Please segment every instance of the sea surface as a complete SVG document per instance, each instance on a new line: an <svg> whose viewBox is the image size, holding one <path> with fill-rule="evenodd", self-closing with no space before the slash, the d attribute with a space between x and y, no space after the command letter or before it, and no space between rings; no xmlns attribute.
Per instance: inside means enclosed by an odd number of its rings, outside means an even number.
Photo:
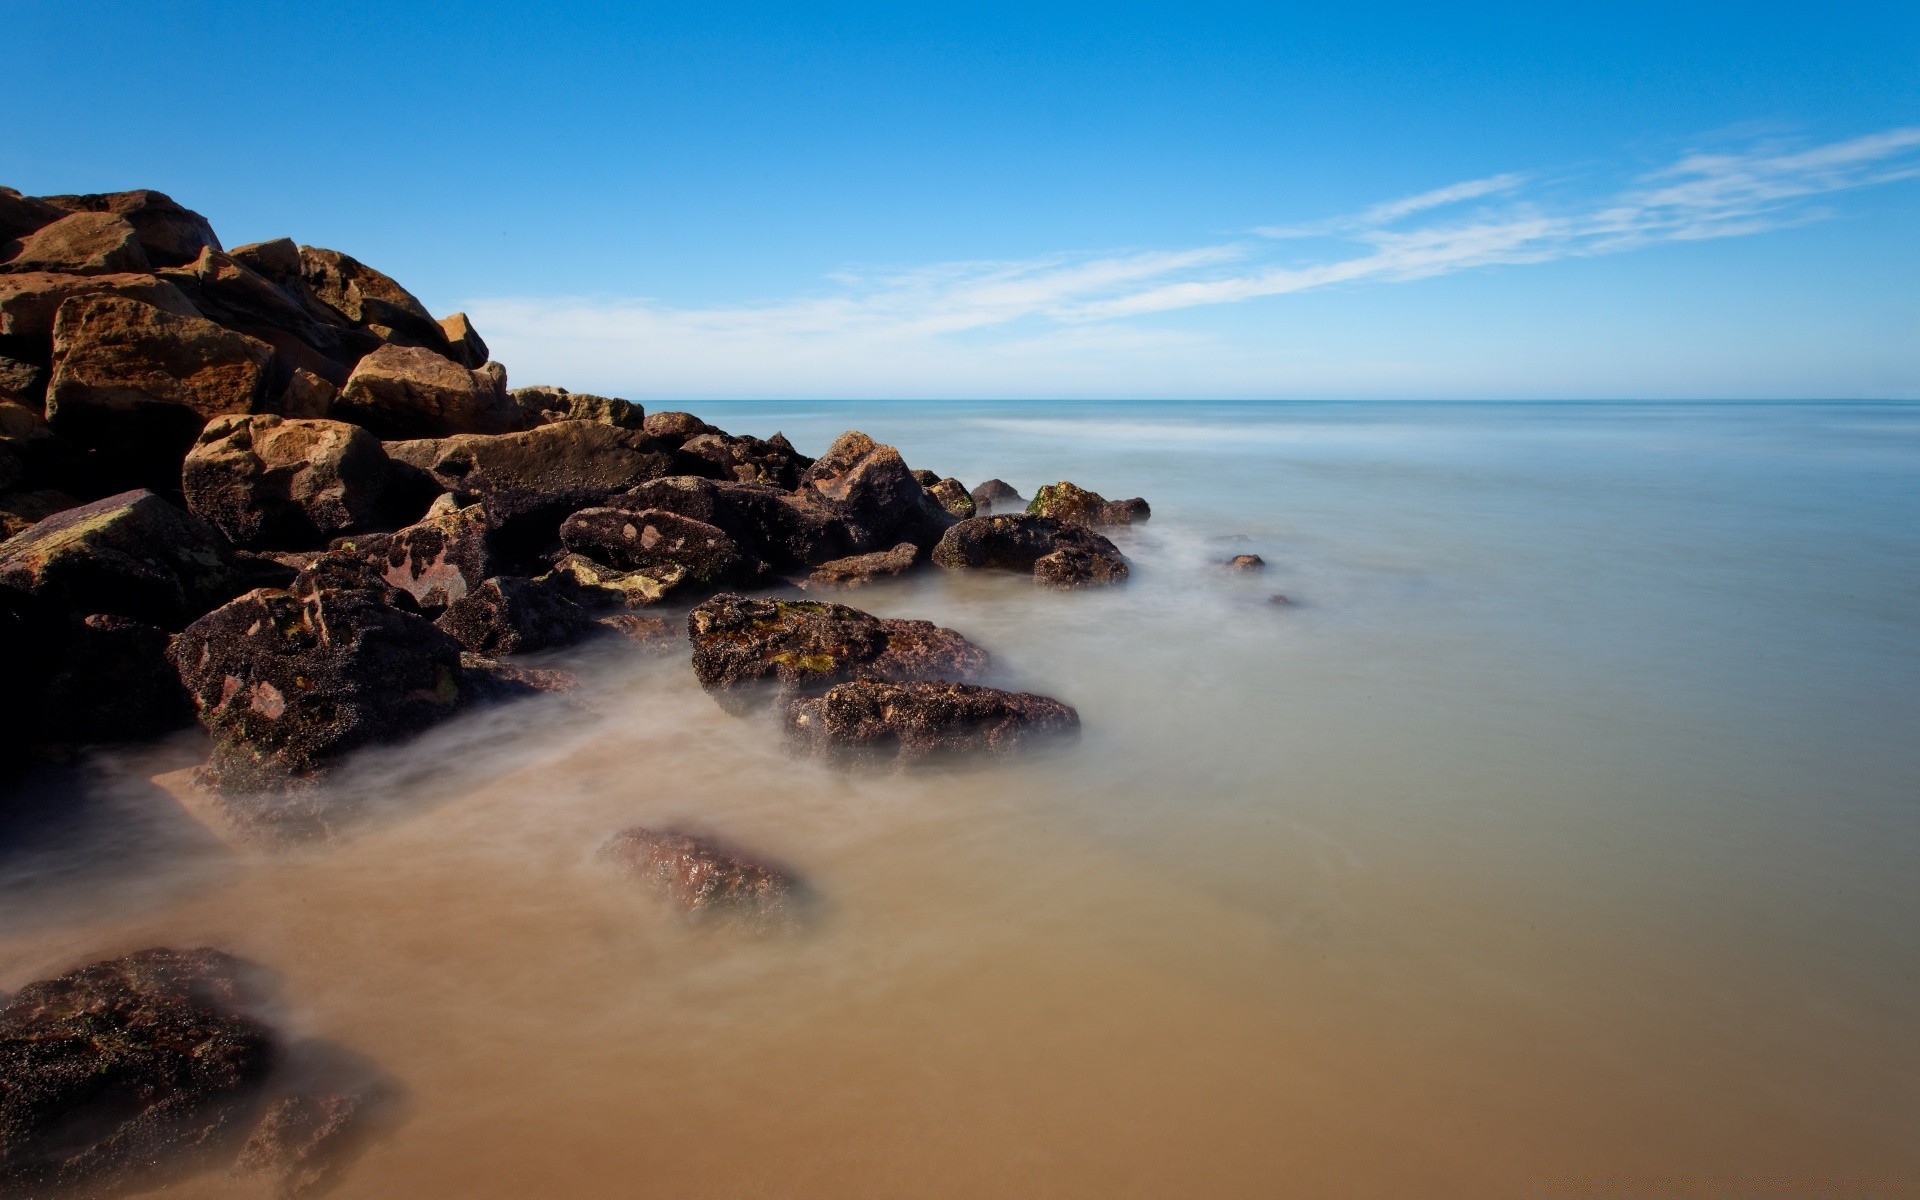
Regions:
<svg viewBox="0 0 1920 1200"><path fill-rule="evenodd" d="M194 732L35 774L0 846L0 989L146 944L219 944L274 969L286 1025L364 1056L399 1097L327 1194L343 1198L1092 1197L1920 1196L1920 406L1894 403L899 403L693 404L730 432L784 433L810 454L853 427L970 486L997 475L1022 491L1059 479L1153 503L1151 522L1113 535L1135 567L1126 587L1059 595L1010 575L930 571L843 597L882 615L932 618L990 649L998 682L1077 705L1085 732L1075 745L1016 764L852 777L788 758L772 721L728 717L697 688L683 652L656 658L607 642L537 659L585 674L584 705L544 699L477 715L355 762L338 786L368 798L371 816L336 845L276 854L233 844L178 783L205 746ZM822 900L810 928L783 938L683 925L594 853L615 830L640 822L700 827L794 867ZM169 1194L254 1197L260 1186L214 1173ZM1264 574L1223 572L1236 553L1261 554Z"/></svg>

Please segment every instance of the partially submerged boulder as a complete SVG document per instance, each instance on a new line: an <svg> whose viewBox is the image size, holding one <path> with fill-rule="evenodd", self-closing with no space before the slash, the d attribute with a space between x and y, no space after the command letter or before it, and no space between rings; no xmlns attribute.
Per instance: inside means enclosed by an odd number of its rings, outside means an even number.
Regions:
<svg viewBox="0 0 1920 1200"><path fill-rule="evenodd" d="M761 926L788 925L797 919L805 891L797 878L785 869L755 859L712 838L675 831L634 827L615 835L602 852L626 865L646 884L690 919L734 918Z"/></svg>
<svg viewBox="0 0 1920 1200"><path fill-rule="evenodd" d="M465 433L504 433L525 428L530 422L507 393L505 369L495 362L478 369L467 369L430 348L389 344L372 352L357 363L334 405L339 415L389 438L430 438Z"/></svg>
<svg viewBox="0 0 1920 1200"><path fill-rule="evenodd" d="M819 565L805 580L807 588L838 587L853 588L906 573L919 561L919 548L910 542L904 542L889 550L832 560Z"/></svg>
<svg viewBox="0 0 1920 1200"><path fill-rule="evenodd" d="M671 512L651 509L634 511L616 508L589 508L571 515L560 527L560 539L568 550L622 571L681 567L689 579L706 585L747 584L759 578L765 569L758 559L743 552L730 536L715 526Z"/></svg>
<svg viewBox="0 0 1920 1200"><path fill-rule="evenodd" d="M176 629L232 597L240 584L238 565L229 547L213 528L148 491L137 489L63 511L0 544L0 586L30 594L60 611L75 614L115 614Z"/></svg>
<svg viewBox="0 0 1920 1200"><path fill-rule="evenodd" d="M789 742L798 752L843 766L908 766L961 755L1012 756L1045 740L1078 734L1079 716L1073 708L1047 697L968 684L939 681L888 682L861 680L837 684L820 695L788 698L781 709Z"/></svg>
<svg viewBox="0 0 1920 1200"><path fill-rule="evenodd" d="M1026 502L1013 487L1002 480L995 478L986 481L972 489L970 495L976 506L977 515L989 515L997 511L1024 509Z"/></svg>
<svg viewBox="0 0 1920 1200"><path fill-rule="evenodd" d="M808 468L795 494L798 503L829 519L838 530L840 545L836 556L868 553L909 541L920 546L931 546L953 519L914 477L897 450L858 432L848 432L835 441L826 453Z"/></svg>
<svg viewBox="0 0 1920 1200"><path fill-rule="evenodd" d="M592 621L583 608L550 584L515 576L491 577L449 605L435 623L453 635L467 651L490 656L525 652L566 644L576 639L590 627Z"/></svg>
<svg viewBox="0 0 1920 1200"><path fill-rule="evenodd" d="M932 553L933 562L947 569L987 568L1032 573L1036 582L1050 586L1065 587L1122 582L1128 575L1128 563L1111 541L1083 525L1064 523L1049 517L1009 514L978 517L956 524L946 531Z"/></svg>
<svg viewBox="0 0 1920 1200"><path fill-rule="evenodd" d="M641 484L606 502L611 506L635 511L656 510L674 512L722 530L744 550L778 569L787 570L846 555L846 535L836 518L782 490L768 485L714 480L688 476L669 476Z"/></svg>
<svg viewBox="0 0 1920 1200"><path fill-rule="evenodd" d="M0 272L57 272L67 274L88 275L147 271L152 267L133 226L118 215L82 212L69 214L16 241L0 246Z"/></svg>
<svg viewBox="0 0 1920 1200"><path fill-rule="evenodd" d="M272 415L218 417L207 425L183 465L183 490L189 510L217 526L236 546L292 548L321 546L332 538L377 526L384 517L391 467L380 442L358 426L327 420L290 420Z"/></svg>
<svg viewBox="0 0 1920 1200"><path fill-rule="evenodd" d="M725 593L705 601L689 613L687 624L695 673L703 687L727 710L738 716L770 703L774 689L789 694L817 691L847 679L885 680L968 679L981 674L988 665L988 653L956 632L925 621L878 618L848 606L823 602L751 599Z"/></svg>
<svg viewBox="0 0 1920 1200"><path fill-rule="evenodd" d="M1238 573L1245 573L1258 572L1264 570L1266 565L1265 560L1257 554L1240 554L1228 559L1225 565L1228 570Z"/></svg>
<svg viewBox="0 0 1920 1200"><path fill-rule="evenodd" d="M1147 502L1140 498L1112 501L1067 481L1041 487L1026 510L1030 514L1050 517L1067 523L1087 525L1128 525L1149 519L1151 513Z"/></svg>

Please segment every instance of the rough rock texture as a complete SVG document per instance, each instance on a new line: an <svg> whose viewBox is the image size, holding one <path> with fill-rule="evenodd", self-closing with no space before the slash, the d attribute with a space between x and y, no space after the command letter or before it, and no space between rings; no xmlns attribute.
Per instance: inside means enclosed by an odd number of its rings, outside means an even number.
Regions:
<svg viewBox="0 0 1920 1200"><path fill-rule="evenodd" d="M684 568L673 566L626 572L607 567L578 554L565 554L555 561L550 579L581 606L593 609L611 607L634 608L657 604L681 589L687 581Z"/></svg>
<svg viewBox="0 0 1920 1200"><path fill-rule="evenodd" d="M368 1110L378 1098L378 1089L364 1086L337 1091L303 1092L279 1097L268 1104L235 1161L235 1174L267 1176L274 1182L276 1195L284 1200L316 1191L334 1175L345 1146L361 1130Z"/></svg>
<svg viewBox="0 0 1920 1200"><path fill-rule="evenodd" d="M1037 583L1059 587L1122 582L1128 575L1127 562L1110 540L1082 525L1063 523L1052 518L1017 514L976 517L949 528L931 554L934 562L947 569L984 568L1032 572Z"/></svg>
<svg viewBox="0 0 1920 1200"><path fill-rule="evenodd" d="M121 615L175 629L233 596L239 585L238 566L229 547L214 529L148 491L130 491L58 513L0 545L0 587L28 593L66 613Z"/></svg>
<svg viewBox="0 0 1920 1200"><path fill-rule="evenodd" d="M35 272L0 276L0 334L23 339L46 339L50 344L58 311L64 301L79 296L116 295L141 302L178 316L195 317L202 315L185 294L172 283L148 274L121 273L85 276Z"/></svg>
<svg viewBox="0 0 1920 1200"><path fill-rule="evenodd" d="M1231 557L1225 564L1228 569L1235 572L1245 573L1263 571L1266 565L1264 559L1256 554L1242 554Z"/></svg>
<svg viewBox="0 0 1920 1200"><path fill-rule="evenodd" d="M765 485L722 481L686 476L672 476L640 484L608 504L638 512L650 509L673 512L721 529L746 551L779 569L790 569L845 555L845 534L835 518L777 488Z"/></svg>
<svg viewBox="0 0 1920 1200"><path fill-rule="evenodd" d="M42 201L68 212L112 214L125 220L133 227L146 257L157 267L175 265L192 261L204 248L220 249L220 243L205 216L183 207L162 193L147 188L103 194L43 196Z"/></svg>
<svg viewBox="0 0 1920 1200"><path fill-rule="evenodd" d="M0 272L54 272L85 275L148 271L152 265L140 244L137 231L127 220L111 214L83 212L67 215L14 242L0 246Z"/></svg>
<svg viewBox="0 0 1920 1200"><path fill-rule="evenodd" d="M735 918L760 926L788 925L796 920L805 893L801 884L789 871L752 858L712 838L673 831L633 827L615 835L602 852L627 866L654 891L692 919Z"/></svg>
<svg viewBox="0 0 1920 1200"><path fill-rule="evenodd" d="M108 1191L134 1182L167 1155L217 1146L238 1131L254 1091L274 1067L277 1049L272 1030L244 1012L243 963L215 950L149 949L25 986L0 1011L0 1195L27 1197Z"/></svg>
<svg viewBox="0 0 1920 1200"><path fill-rule="evenodd" d="M122 296L97 295L67 299L56 317L47 417L54 432L94 451L104 470L114 478L166 490L178 485L180 465L207 420L220 415L254 412L266 395L274 352L269 345L201 318L180 316Z"/></svg>
<svg viewBox="0 0 1920 1200"><path fill-rule="evenodd" d="M662 652L677 648L678 639L675 627L662 618L623 613L596 618L595 623L603 629L649 651Z"/></svg>
<svg viewBox="0 0 1920 1200"><path fill-rule="evenodd" d="M48 376L46 368L37 363L0 354L0 403L26 408L37 414L43 409Z"/></svg>
<svg viewBox="0 0 1920 1200"><path fill-rule="evenodd" d="M901 575L911 569L919 559L919 549L912 542L904 542L889 550L837 559L820 564L807 578L806 585L810 588L835 587L853 588L885 578Z"/></svg>
<svg viewBox="0 0 1920 1200"><path fill-rule="evenodd" d="M80 505L81 501L69 494L49 489L12 490L0 496L0 541L18 535L48 517Z"/></svg>
<svg viewBox="0 0 1920 1200"><path fill-rule="evenodd" d="M13 188L0 187L0 244L23 237L67 214L40 198L26 197Z"/></svg>
<svg viewBox="0 0 1920 1200"><path fill-rule="evenodd" d="M751 583L764 570L758 559L744 553L727 533L704 522L662 510L634 510L611 508L588 508L574 514L561 524L559 537L568 550L624 572L680 566L691 581L711 585Z"/></svg>
<svg viewBox="0 0 1920 1200"><path fill-rule="evenodd" d="M393 279L347 255L327 249L305 246L299 248L302 281L320 301L354 324L364 325L388 343L429 349L437 356L450 357L453 352L444 330L417 299Z"/></svg>
<svg viewBox="0 0 1920 1200"><path fill-rule="evenodd" d="M319 589L306 597L261 588L197 620L175 639L169 654L215 742L211 759L199 774L203 784L226 792L272 791L315 776L347 751L421 730L455 713L464 699L459 642L423 618L389 607L364 591Z"/></svg>
<svg viewBox="0 0 1920 1200"><path fill-rule="evenodd" d="M290 420L271 415L218 417L208 424L183 465L183 490L189 510L217 526L235 545L301 548L323 545L333 537L369 528L381 522L391 469L381 443L362 428L329 420Z"/></svg>
<svg viewBox="0 0 1920 1200"><path fill-rule="evenodd" d="M337 414L387 437L406 438L436 437L464 433L502 433L525 428L529 421L507 393L504 368L493 362L478 370L467 369L431 349L417 346L384 345L358 362L335 403Z"/></svg>
<svg viewBox="0 0 1920 1200"><path fill-rule="evenodd" d="M578 638L592 623L586 611L550 584L513 576L489 578L449 605L435 623L455 637L467 650L486 655L510 654L563 645Z"/></svg>
<svg viewBox="0 0 1920 1200"><path fill-rule="evenodd" d="M456 313L437 322L448 343L450 359L472 370L482 367L490 358L489 349L465 313Z"/></svg>
<svg viewBox="0 0 1920 1200"><path fill-rule="evenodd" d="M346 325L338 314L319 302L296 276L279 283L240 259L209 247L187 265L159 270L158 274L188 297L204 317L274 345L281 369L275 383L283 388L292 369L303 369L337 385L344 383L355 362L382 343L371 331Z"/></svg>
<svg viewBox="0 0 1920 1200"><path fill-rule="evenodd" d="M486 515L479 505L461 508L443 507L420 522L400 530L384 541L384 580L409 594L423 611L438 612L476 589L483 581L499 573L497 561L491 549Z"/></svg>
<svg viewBox="0 0 1920 1200"><path fill-rule="evenodd" d="M592 421L633 430L644 430L645 415L643 406L625 399L571 392L564 388L541 385L513 389L510 394L515 403L535 421L542 424L567 420Z"/></svg>
<svg viewBox="0 0 1920 1200"><path fill-rule="evenodd" d="M676 449L687 440L698 435L723 432L690 413L676 411L652 412L646 416L643 427L645 432Z"/></svg>
<svg viewBox="0 0 1920 1200"><path fill-rule="evenodd" d="M795 495L800 504L830 519L840 532L838 555L861 554L892 547L903 541L930 547L953 519L912 475L898 451L856 431L843 434L806 472Z"/></svg>
<svg viewBox="0 0 1920 1200"><path fill-rule="evenodd" d="M704 688L728 711L740 716L771 701L772 684L785 693L816 691L845 680L967 679L979 675L988 665L988 653L959 634L926 621L882 619L845 605L808 601L756 600L728 594L709 599L690 611L687 622L695 673Z"/></svg>
<svg viewBox="0 0 1920 1200"><path fill-rule="evenodd" d="M61 648L58 667L35 706L39 742L107 742L144 738L189 725L194 717L191 703L166 655L171 635L157 626L119 616L94 614L72 625Z"/></svg>
<svg viewBox="0 0 1920 1200"><path fill-rule="evenodd" d="M865 680L838 684L819 696L788 698L782 711L789 742L800 752L844 766L909 766L940 758L976 754L1007 758L1044 739L1077 734L1080 722L1075 709L1047 697L952 682L884 682Z"/></svg>
<svg viewBox="0 0 1920 1200"><path fill-rule="evenodd" d="M793 490L814 461L798 454L784 436L778 433L766 440L711 431L690 437L683 442L675 456L675 473L741 482L765 484L785 490Z"/></svg>
<svg viewBox="0 0 1920 1200"><path fill-rule="evenodd" d="M978 515L986 515L1015 508L1024 509L1026 502L1012 486L996 478L988 480L972 489L970 495L975 503Z"/></svg>
<svg viewBox="0 0 1920 1200"><path fill-rule="evenodd" d="M564 421L501 437L468 437L389 443L388 455L418 472L433 487L472 497L484 504L489 521L510 549L534 550L552 541L562 520L580 509L601 504L644 481L657 478L667 471L671 456L645 433L594 422Z"/></svg>
<svg viewBox="0 0 1920 1200"><path fill-rule="evenodd" d="M956 519L964 520L977 515L977 507L971 495L959 480L949 477L935 482L927 487L927 491L944 510Z"/></svg>
<svg viewBox="0 0 1920 1200"><path fill-rule="evenodd" d="M1150 518L1150 509L1145 499L1137 498L1111 502L1066 480L1040 488L1026 510L1029 514L1051 517L1068 523L1087 525L1128 525Z"/></svg>

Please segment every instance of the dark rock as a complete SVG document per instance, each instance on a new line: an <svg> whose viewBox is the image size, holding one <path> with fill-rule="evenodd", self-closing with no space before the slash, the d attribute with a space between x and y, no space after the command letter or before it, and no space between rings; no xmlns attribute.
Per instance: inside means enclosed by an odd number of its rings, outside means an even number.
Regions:
<svg viewBox="0 0 1920 1200"><path fill-rule="evenodd" d="M194 622L174 640L169 655L196 703L199 719L214 737L213 753L198 777L205 786L227 792L271 792L311 780L352 749L418 732L454 714L466 699L459 642L421 617L392 608L364 591L320 589L306 596L262 589L250 593Z"/></svg>
<svg viewBox="0 0 1920 1200"><path fill-rule="evenodd" d="M1107 538L1082 525L1063 523L1052 518L1015 514L972 518L955 525L946 532L932 554L933 562L947 569L988 568L1034 573L1036 581L1056 587L1124 581L1129 570L1125 559Z"/></svg>
<svg viewBox="0 0 1920 1200"><path fill-rule="evenodd" d="M243 592L262 587L280 589L292 587L303 571L324 552L267 552L236 550L235 555L243 582Z"/></svg>
<svg viewBox="0 0 1920 1200"><path fill-rule="evenodd" d="M662 510L634 510L614 508L589 508L571 515L560 527L561 542L571 551L621 571L649 570L672 567L682 568L690 580L707 585L744 584L759 578L765 569L757 559L745 554L725 532L704 522Z"/></svg>
<svg viewBox="0 0 1920 1200"><path fill-rule="evenodd" d="M136 1180L168 1155L215 1147L238 1132L256 1089L276 1064L277 1046L272 1030L245 1012L244 963L215 950L151 949L27 985L0 1010L0 1194L20 1197L110 1192Z"/></svg>
<svg viewBox="0 0 1920 1200"><path fill-rule="evenodd" d="M420 607L413 593L395 586L387 580L386 550L389 539L383 534L372 540L375 544L363 549L330 550L312 556L311 560L297 567L294 577L284 588L298 597L307 598L326 591L356 591L368 594L375 602L419 615Z"/></svg>
<svg viewBox="0 0 1920 1200"><path fill-rule="evenodd" d="M676 648L678 640L675 628L663 618L623 613L596 618L595 623L604 629L650 651L663 652Z"/></svg>
<svg viewBox="0 0 1920 1200"><path fill-rule="evenodd" d="M381 443L365 430L342 422L322 420L289 420L273 415L217 417L207 425L183 466L183 489L188 509L220 528L236 546L298 548L322 545L332 538L381 524L391 468Z"/></svg>
<svg viewBox="0 0 1920 1200"><path fill-rule="evenodd" d="M925 469L914 469L910 473L922 486L930 490L942 479L936 472Z"/></svg>
<svg viewBox="0 0 1920 1200"><path fill-rule="evenodd" d="M838 684L818 696L790 698L782 707L789 742L799 751L844 766L909 766L951 756L976 754L1008 758L1041 740L1077 734L1080 722L1076 710L1051 698L966 684L930 681L896 683L865 680Z"/></svg>
<svg viewBox="0 0 1920 1200"><path fill-rule="evenodd" d="M43 410L49 370L39 364L0 355L0 404L9 404L27 408L36 412Z"/></svg>
<svg viewBox="0 0 1920 1200"><path fill-rule="evenodd" d="M971 495L959 480L949 477L928 486L927 491L946 512L956 519L964 520L977 515L977 507Z"/></svg>
<svg viewBox="0 0 1920 1200"><path fill-rule="evenodd" d="M1279 606L1291 606L1294 602L1287 595L1276 593L1269 596L1267 601L1270 605Z"/></svg>
<svg viewBox="0 0 1920 1200"><path fill-rule="evenodd" d="M0 187L0 244L23 237L67 215L64 211L40 199L24 196L13 188Z"/></svg>
<svg viewBox="0 0 1920 1200"><path fill-rule="evenodd" d="M56 514L79 506L81 501L69 494L50 489L10 491L0 496L0 540L10 538L30 528L38 522Z"/></svg>
<svg viewBox="0 0 1920 1200"><path fill-rule="evenodd" d="M448 504L418 523L399 530L384 540L384 578L387 583L410 594L424 612L437 613L479 587L482 582L500 572L491 548L486 514L478 504L456 509Z"/></svg>
<svg viewBox="0 0 1920 1200"><path fill-rule="evenodd" d="M187 265L158 271L159 276L181 291L203 315L227 327L274 345L282 370L275 384L283 390L293 369L305 370L337 386L345 383L354 364L383 343L372 333L344 324L338 314L314 299L297 278L289 283L278 283L240 260L209 247Z"/></svg>
<svg viewBox="0 0 1920 1200"><path fill-rule="evenodd" d="M650 413L646 416L643 428L646 433L662 441L670 449L676 449L687 440L698 435L724 432L689 413L672 411Z"/></svg>
<svg viewBox="0 0 1920 1200"><path fill-rule="evenodd" d="M32 594L61 611L74 614L112 613L175 629L235 595L240 581L232 550L212 527L147 491L131 491L58 513L0 545L0 586Z"/></svg>
<svg viewBox="0 0 1920 1200"><path fill-rule="evenodd" d="M75 624L65 640L57 669L37 704L39 742L111 742L147 737L191 724L193 707L166 655L171 636L162 628L124 617L96 613Z"/></svg>
<svg viewBox="0 0 1920 1200"><path fill-rule="evenodd" d="M155 266L170 266L190 262L205 248L220 250L220 244L210 224L205 217L178 204L165 194L153 190L140 189L106 194L66 195L42 197L45 202L69 212L111 214L125 220L134 230L147 259Z"/></svg>
<svg viewBox="0 0 1920 1200"><path fill-rule="evenodd" d="M274 352L268 345L199 317L180 316L122 296L96 295L68 299L57 313L47 415L53 431L95 451L101 469L114 479L169 490L178 485L182 461L206 422L215 416L254 412L265 397Z"/></svg>
<svg viewBox="0 0 1920 1200"><path fill-rule="evenodd" d="M294 368L276 396L266 405L271 413L294 419L324 419L328 417L339 394L339 389L327 379L304 368Z"/></svg>
<svg viewBox="0 0 1920 1200"><path fill-rule="evenodd" d="M553 668L538 668L498 661L472 652L462 654L464 688L478 701L496 703L544 695L563 695L576 691L583 681L574 672Z"/></svg>
<svg viewBox="0 0 1920 1200"><path fill-rule="evenodd" d="M766 484L785 490L793 490L813 461L798 455L780 434L769 440L714 432L699 434L686 439L675 456L675 473L748 483Z"/></svg>
<svg viewBox="0 0 1920 1200"><path fill-rule="evenodd" d="M1041 487L1027 509L1028 514L1051 517L1071 524L1094 525L1128 525L1150 518L1150 508L1144 499L1136 498L1112 502L1067 481Z"/></svg>
<svg viewBox="0 0 1920 1200"><path fill-rule="evenodd" d="M457 363L470 369L479 369L490 359L489 349L465 313L456 313L440 320L438 324L448 342L450 358Z"/></svg>
<svg viewBox="0 0 1920 1200"><path fill-rule="evenodd" d="M149 274L122 273L84 276L36 272L0 276L0 335L44 343L43 350L50 356L55 319L63 302L83 296L114 295L141 302L177 316L196 317L202 315L188 297L172 283Z"/></svg>
<svg viewBox="0 0 1920 1200"><path fill-rule="evenodd" d="M657 604L689 583L684 567L672 566L627 572L606 567L579 554L565 554L555 561L550 579L578 604L590 609L613 607L636 608Z"/></svg>
<svg viewBox="0 0 1920 1200"><path fill-rule="evenodd" d="M806 472L796 493L796 502L830 520L840 530L842 547L835 557L886 549L906 540L923 547L931 546L953 519L914 477L897 451L857 432L844 433Z"/></svg>
<svg viewBox="0 0 1920 1200"><path fill-rule="evenodd" d="M1026 502L1012 486L999 479L991 479L972 489L970 494L975 503L979 515L989 515L996 511L1024 507Z"/></svg>
<svg viewBox="0 0 1920 1200"><path fill-rule="evenodd" d="M302 279L318 299L353 324L365 326L392 344L423 348L451 362L453 351L445 331L416 298L388 276L342 253L304 245L300 250Z"/></svg>
<svg viewBox="0 0 1920 1200"><path fill-rule="evenodd" d="M517 576L489 578L449 605L436 622L470 651L490 656L531 651L566 644L578 638L592 623L583 608L550 585Z"/></svg>
<svg viewBox="0 0 1920 1200"><path fill-rule="evenodd" d="M71 213L16 241L0 246L0 272L55 272L67 274L88 275L149 271L151 266L134 227L126 220L110 213Z"/></svg>
<svg viewBox="0 0 1920 1200"><path fill-rule="evenodd" d="M710 837L636 827L617 833L602 852L629 867L649 887L692 919L732 918L763 926L789 925L797 920L805 892L796 877L782 868L756 860Z"/></svg>
<svg viewBox="0 0 1920 1200"><path fill-rule="evenodd" d="M1264 560L1258 554L1242 554L1231 557L1225 565L1231 571L1243 573L1263 571L1266 565Z"/></svg>
<svg viewBox="0 0 1920 1200"><path fill-rule="evenodd" d="M858 587L882 578L898 576L910 570L919 559L919 550L912 542L904 542L890 550L827 561L816 568L806 580L807 587Z"/></svg>
<svg viewBox="0 0 1920 1200"><path fill-rule="evenodd" d="M542 384L513 390L510 394L516 405L536 422L542 424L565 420L592 421L631 430L644 430L645 416L643 406L623 399L571 392L565 389Z"/></svg>
<svg viewBox="0 0 1920 1200"><path fill-rule="evenodd" d="M721 481L688 476L673 476L646 482L609 501L609 505L635 511L654 510L673 512L721 529L743 549L778 569L790 569L846 555L846 532L837 519L815 507L802 503L789 493L767 485Z"/></svg>
<svg viewBox="0 0 1920 1200"><path fill-rule="evenodd" d="M467 369L431 349L415 346L384 345L358 361L334 405L339 416L390 438L427 438L466 433L502 433L526 428L530 421L507 393L505 369L495 362L476 370Z"/></svg>
<svg viewBox="0 0 1920 1200"><path fill-rule="evenodd" d="M882 619L844 605L809 601L757 600L729 594L711 598L690 611L687 624L695 673L703 687L727 710L739 716L769 703L772 684L785 693L816 691L846 680L971 679L987 669L988 653L957 633L925 621Z"/></svg>

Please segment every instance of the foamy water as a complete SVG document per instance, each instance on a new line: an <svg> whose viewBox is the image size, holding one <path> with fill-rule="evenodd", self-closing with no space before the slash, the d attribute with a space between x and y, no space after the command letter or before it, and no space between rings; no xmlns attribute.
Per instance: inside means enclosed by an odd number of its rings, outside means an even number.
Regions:
<svg viewBox="0 0 1920 1200"><path fill-rule="evenodd" d="M167 790L202 749L192 734L35 777L0 855L0 989L143 944L220 944L279 971L283 1022L366 1056L404 1099L331 1193L340 1197L1890 1195L1920 1194L1920 737L1920 410L1911 406L871 404L700 405L715 424L819 448L858 427L941 473L1034 486L1060 478L1154 503L1151 523L1115 536L1136 566L1125 589L1054 595L1009 576L924 574L848 596L876 613L939 620L990 648L997 681L1075 703L1086 728L1077 745L1023 763L902 776L845 776L786 757L772 721L728 718L699 691L685 662L603 644L550 657L587 675L583 705L544 699L482 714L357 761L338 785L368 800L368 818L337 846L276 856L229 845ZM794 867L822 899L815 924L795 938L685 928L594 854L610 833L639 821L701 827ZM175 1194L254 1196L257 1186L208 1175ZM1227 576L1215 564L1243 551L1268 559L1264 576Z"/></svg>

